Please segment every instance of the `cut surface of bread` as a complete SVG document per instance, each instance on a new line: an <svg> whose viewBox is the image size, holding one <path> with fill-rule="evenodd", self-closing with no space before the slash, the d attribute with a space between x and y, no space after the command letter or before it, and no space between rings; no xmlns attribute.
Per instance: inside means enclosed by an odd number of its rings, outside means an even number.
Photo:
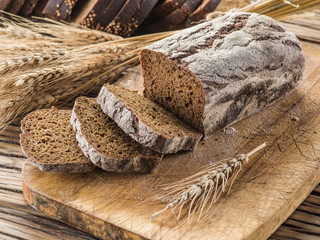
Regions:
<svg viewBox="0 0 320 240"><path fill-rule="evenodd" d="M138 142L147 147L157 152L164 153L174 153L183 150L193 150L201 139L202 135L185 124L171 113L153 102L136 93L120 87L112 85L104 85L101 90L97 99L103 111L117 123L123 131L129 135Z"/></svg>
<svg viewBox="0 0 320 240"><path fill-rule="evenodd" d="M116 123L110 118L104 114L96 100L97 99L83 97L79 97L76 101L72 112L71 122L76 133L76 137L83 152L97 166L105 170L115 172L135 172L148 173L153 172L161 161L162 155L145 148L138 143L122 131Z"/></svg>
<svg viewBox="0 0 320 240"><path fill-rule="evenodd" d="M54 108L52 109L44 109L35 111L26 116L21 122L21 126L22 132L20 136L20 142L23 152L31 162L34 165L44 172L67 172L82 173L92 171L95 167L89 159L85 157L80 149L70 122L71 112L70 110L58 110Z"/></svg>

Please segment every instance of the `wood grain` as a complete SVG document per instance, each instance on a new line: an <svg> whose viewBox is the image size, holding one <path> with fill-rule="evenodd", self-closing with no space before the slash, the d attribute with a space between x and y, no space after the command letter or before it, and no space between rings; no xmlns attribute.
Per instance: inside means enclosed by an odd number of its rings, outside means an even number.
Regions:
<svg viewBox="0 0 320 240"><path fill-rule="evenodd" d="M234 136L225 134L221 131L201 143L194 152L181 153L168 156L164 159L155 173L147 175L110 173L99 170L85 174L59 174L43 173L26 162L23 169L24 192L29 204L47 214L102 238L128 238L137 239L142 238L162 239L197 239L200 235L202 239L265 239L279 227L320 181L319 161L320 157L320 107L320 46L309 43L303 43L303 49L307 57L307 66L303 83L287 97L261 112L232 126L238 131ZM179 226L174 216L169 212L155 221L149 221L150 215L165 206L153 197L158 185L175 181L194 173L207 163L248 151L265 141L269 144L264 152L256 155L244 168L241 175L233 186L232 191L218 202L207 220L194 224L184 224ZM296 211L294 219L289 219L281 230L274 238L294 232L299 233L299 225L303 221L309 224L304 215L313 204L311 200L300 207L300 212ZM309 230L300 234L309 234L312 238L319 230L319 226L310 221ZM296 227L293 231L291 225Z"/></svg>

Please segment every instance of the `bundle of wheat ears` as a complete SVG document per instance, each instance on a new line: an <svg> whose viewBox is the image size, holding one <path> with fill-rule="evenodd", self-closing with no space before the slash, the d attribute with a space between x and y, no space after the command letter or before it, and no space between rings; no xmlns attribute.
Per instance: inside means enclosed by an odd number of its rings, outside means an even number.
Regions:
<svg viewBox="0 0 320 240"><path fill-rule="evenodd" d="M178 221L181 216L182 210L186 207L188 211L186 221L191 222L193 217L197 212L199 221L204 211L208 212L214 203L218 201L221 196L221 194L231 189L233 182L241 170L244 163L249 161L250 157L257 152L267 146L265 142L246 154L241 154L236 157L222 160L218 162L205 166L204 169L191 176L174 183L170 183L169 185L163 187L159 194L158 198L167 200L170 199L168 204L160 211L151 216L151 220L155 219L165 211L170 209L174 212Z"/></svg>
<svg viewBox="0 0 320 240"><path fill-rule="evenodd" d="M138 63L138 54L140 50L154 42L173 34L175 32L166 32L128 38L124 39L118 36L94 30L79 27L46 19L37 19L33 21L20 17L7 14L9 18L0 17L0 101L0 131L13 121L36 109L48 107L52 105L60 105L72 101L77 97L89 92L96 93L104 83L115 81L122 71ZM319 0L265 0L256 2L242 9L235 9L231 11L244 11L262 13L278 19L303 11L308 10L320 5ZM208 18L216 17L212 13Z"/></svg>

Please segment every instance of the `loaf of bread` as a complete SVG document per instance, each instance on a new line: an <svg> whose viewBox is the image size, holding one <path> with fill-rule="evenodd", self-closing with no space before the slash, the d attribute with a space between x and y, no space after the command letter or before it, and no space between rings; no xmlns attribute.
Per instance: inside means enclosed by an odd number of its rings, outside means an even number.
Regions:
<svg viewBox="0 0 320 240"><path fill-rule="evenodd" d="M211 135L217 130L243 118L249 116L271 104L276 100L286 95L297 86L302 79L305 64L305 60L299 40L293 33L287 32L274 20L266 16L250 13L237 12L229 14L211 21L203 23L180 32L172 36L157 42L140 52L140 58L144 80L144 96L168 109L203 133L207 137Z"/></svg>
<svg viewBox="0 0 320 240"><path fill-rule="evenodd" d="M80 173L92 171L95 167L89 159L85 157L78 146L75 134L70 123L71 111L67 110L58 110L54 108L52 109L44 109L35 111L26 116L21 122L22 133L20 135L20 141L21 147L24 153L33 165L46 172L69 172Z"/></svg>
<svg viewBox="0 0 320 240"><path fill-rule="evenodd" d="M193 150L201 139L202 135L185 124L171 113L153 102L136 93L120 87L112 85L106 85L102 87L97 100L104 112L115 121L123 131L142 145L160 153L174 153L183 150Z"/></svg>
<svg viewBox="0 0 320 240"><path fill-rule="evenodd" d="M76 133L76 137L83 153L97 166L105 170L115 172L132 172L149 173L154 171L162 159L162 155L149 150L143 147L123 132L112 119L104 114L96 100L92 98L81 97L76 100L72 113L71 122Z"/></svg>

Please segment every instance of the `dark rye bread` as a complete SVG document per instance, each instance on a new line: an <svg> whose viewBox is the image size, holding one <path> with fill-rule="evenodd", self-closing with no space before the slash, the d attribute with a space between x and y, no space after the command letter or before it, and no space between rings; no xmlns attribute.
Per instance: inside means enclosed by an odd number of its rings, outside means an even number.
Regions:
<svg viewBox="0 0 320 240"><path fill-rule="evenodd" d="M137 11L133 16L130 21L125 25L129 26L127 32L125 32L126 35L124 36L128 37L131 36L131 35L142 23L151 11L157 2L159 0L143 0L140 6Z"/></svg>
<svg viewBox="0 0 320 240"><path fill-rule="evenodd" d="M169 153L174 153L183 150L193 150L201 139L202 135L185 124L171 113L153 102L136 93L120 87L112 85L104 85L101 89L97 99L104 113L113 119L123 131L144 146L149 148L157 152L166 154Z"/></svg>
<svg viewBox="0 0 320 240"><path fill-rule="evenodd" d="M110 15L114 15L111 13L106 15L105 16L104 11L112 1L113 0L96 0L94 1L87 1L87 5L83 5L82 9L77 9L81 13L78 13L79 19L76 19L75 22L79 22L77 21L80 20L80 24L92 29L101 30L103 30L106 25L105 26L105 21ZM111 20L107 22L109 23Z"/></svg>
<svg viewBox="0 0 320 240"><path fill-rule="evenodd" d="M147 31L152 33L159 32L174 30L181 28L183 24L183 23L187 18L197 7L201 2L201 0L186 0L181 6L181 7L177 9L162 19L161 19L147 29Z"/></svg>
<svg viewBox="0 0 320 240"><path fill-rule="evenodd" d="M30 15L37 4L38 2L38 0L26 0L21 8L19 12L19 15L24 16L28 16Z"/></svg>
<svg viewBox="0 0 320 240"><path fill-rule="evenodd" d="M37 4L34 8L32 14L37 16L41 16L43 15L43 11L48 1L49 0L38 0Z"/></svg>
<svg viewBox="0 0 320 240"><path fill-rule="evenodd" d="M67 21L71 14L72 10L76 4L78 0L49 0L45 7L43 11L43 15L59 21Z"/></svg>
<svg viewBox="0 0 320 240"><path fill-rule="evenodd" d="M17 14L23 5L25 1L26 0L12 0L8 6L5 11L13 14Z"/></svg>
<svg viewBox="0 0 320 240"><path fill-rule="evenodd" d="M71 122L76 133L76 137L83 152L95 165L105 170L115 172L134 172L149 173L154 171L162 159L162 155L151 151L143 147L122 131L114 121L103 113L98 103L92 98L80 97L75 102L71 118Z"/></svg>
<svg viewBox="0 0 320 240"><path fill-rule="evenodd" d="M131 23L131 19L138 10L143 0L127 0L119 12L116 16L105 29L108 32L114 34L123 36L127 36L130 31L131 33L130 25L127 23Z"/></svg>
<svg viewBox="0 0 320 240"><path fill-rule="evenodd" d="M58 110L54 108L52 109L44 109L35 111L26 116L21 122L22 133L20 135L20 143L24 153L34 166L38 167L41 170L47 172L67 172L82 173L92 171L95 167L90 160L85 157L78 146L78 143L75 137L75 134L70 123L71 111L65 110Z"/></svg>
<svg viewBox="0 0 320 240"><path fill-rule="evenodd" d="M253 114L269 105L295 88L302 79L305 64L305 60L299 40L293 33L287 32L276 21L269 17L252 13L237 12L229 14L182 31L172 36L157 42L140 52L140 59L144 81L144 96L168 109L203 133L207 137L211 135L217 130Z"/></svg>
<svg viewBox="0 0 320 240"><path fill-rule="evenodd" d="M8 6L12 0L0 0L0 10L5 10Z"/></svg>
<svg viewBox="0 0 320 240"><path fill-rule="evenodd" d="M202 2L194 12L188 16L188 17L185 21L185 25L186 27L190 27L192 24L193 23L198 22L203 19L204 19L207 14L214 11L220 2L222 0L203 0Z"/></svg>
<svg viewBox="0 0 320 240"><path fill-rule="evenodd" d="M159 20L165 17L180 7L186 0L160 0L147 18L143 24L143 26L149 26Z"/></svg>

